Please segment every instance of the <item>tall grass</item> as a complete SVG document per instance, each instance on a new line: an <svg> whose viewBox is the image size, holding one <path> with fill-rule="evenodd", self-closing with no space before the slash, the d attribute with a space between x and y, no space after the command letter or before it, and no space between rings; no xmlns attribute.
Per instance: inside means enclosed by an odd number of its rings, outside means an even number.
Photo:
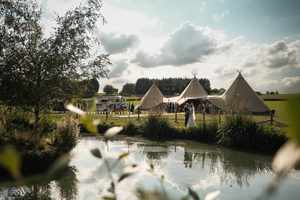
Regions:
<svg viewBox="0 0 300 200"><path fill-rule="evenodd" d="M155 139L166 139L176 137L177 131L174 127L171 126L169 122L165 119L161 119L158 117L154 115L150 116L149 116L142 126L142 131L143 129L142 135L148 138Z"/></svg>
<svg viewBox="0 0 300 200"><path fill-rule="evenodd" d="M53 144L60 152L67 152L71 149L77 144L79 137L79 130L78 121L71 117L72 116L68 116L66 117L58 123L57 128L55 131L55 138Z"/></svg>
<svg viewBox="0 0 300 200"><path fill-rule="evenodd" d="M218 130L218 135L219 141L217 142L223 145L237 148L242 149L246 149L259 151L264 152L274 152L279 149L281 145L285 143L287 139L285 135L281 133L279 129L266 125L259 125L254 121L251 118L240 115L235 115L226 118L224 123L223 123Z"/></svg>
<svg viewBox="0 0 300 200"><path fill-rule="evenodd" d="M272 153L279 149L281 145L285 143L287 139L286 135L278 128L268 125L258 125L252 118L242 115L233 115L229 116L220 124L216 121L211 121L205 124L201 124L192 128L177 128L168 121L168 120L155 115L151 115L146 120L139 122L128 122L121 133L128 136L142 136L149 139L157 140L186 139L208 143L213 144L219 144L225 146L241 149L257 151L259 152ZM98 132L103 133L108 129L115 125L106 122L98 125Z"/></svg>

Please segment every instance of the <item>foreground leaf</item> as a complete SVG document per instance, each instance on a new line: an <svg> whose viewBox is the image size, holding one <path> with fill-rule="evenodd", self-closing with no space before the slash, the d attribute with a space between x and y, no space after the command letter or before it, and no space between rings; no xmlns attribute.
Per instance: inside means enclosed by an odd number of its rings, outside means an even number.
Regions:
<svg viewBox="0 0 300 200"><path fill-rule="evenodd" d="M94 122L94 121L90 116L86 115L80 118L80 120L81 124L91 133L96 134L97 132L97 127Z"/></svg>
<svg viewBox="0 0 300 200"><path fill-rule="evenodd" d="M287 142L289 143L284 144L276 154L273 160L272 166L274 171L277 173L287 173L292 169L294 168L298 161L299 163L300 159L300 148L296 143L292 142Z"/></svg>
<svg viewBox="0 0 300 200"><path fill-rule="evenodd" d="M79 108L71 104L67 104L69 105L66 105L66 109L70 111L79 115L84 116L86 113Z"/></svg>
<svg viewBox="0 0 300 200"><path fill-rule="evenodd" d="M218 190L217 191L211 192L207 194L204 200L214 200L219 196L221 192Z"/></svg>
<svg viewBox="0 0 300 200"><path fill-rule="evenodd" d="M0 165L4 167L5 169L9 171L12 176L17 179L21 177L20 168L21 170L21 158L18 152L12 147L10 146L6 146L0 153Z"/></svg>
<svg viewBox="0 0 300 200"><path fill-rule="evenodd" d="M93 156L97 158L102 159L102 155L100 150L96 148L97 149L92 149L91 152Z"/></svg>
<svg viewBox="0 0 300 200"><path fill-rule="evenodd" d="M120 182L125 179L133 175L133 173L126 173L122 174L118 180L118 182Z"/></svg>
<svg viewBox="0 0 300 200"><path fill-rule="evenodd" d="M111 138L120 133L123 129L123 127L114 127L109 129L105 132L104 136L107 138Z"/></svg>
<svg viewBox="0 0 300 200"><path fill-rule="evenodd" d="M70 156L67 154L66 154L62 156L55 161L55 162L51 167L48 173L50 177L54 176L58 173L60 172L68 166L70 160Z"/></svg>
<svg viewBox="0 0 300 200"><path fill-rule="evenodd" d="M200 200L200 198L196 192L190 188L188 188L188 193L192 198L194 200Z"/></svg>
<svg viewBox="0 0 300 200"><path fill-rule="evenodd" d="M123 152L120 156L119 154L118 160L122 160L122 159L127 157L129 154L128 152L124 153Z"/></svg>

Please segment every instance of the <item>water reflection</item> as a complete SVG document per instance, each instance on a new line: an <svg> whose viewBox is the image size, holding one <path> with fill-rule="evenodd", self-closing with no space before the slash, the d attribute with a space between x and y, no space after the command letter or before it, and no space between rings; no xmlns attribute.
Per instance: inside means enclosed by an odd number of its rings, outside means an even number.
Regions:
<svg viewBox="0 0 300 200"><path fill-rule="evenodd" d="M0 189L0 199L11 200L9 199L20 200L44 200L61 199L65 199L72 200L77 199L77 193L78 191L77 186L76 169L73 167L68 167L60 177L48 183L44 183L43 180L39 180L38 183L29 183L26 185L18 187L12 187L6 188L4 187Z"/></svg>
<svg viewBox="0 0 300 200"><path fill-rule="evenodd" d="M242 153L243 152L234 151L222 148L222 149L215 146L187 142L187 143L181 145L173 144L165 144L165 145L154 143L149 144L141 143L137 144L137 151L143 153L147 159L148 159L153 163L159 165L164 160L173 159L174 155L180 162L175 164L178 165L176 170L180 171L180 164L181 162L184 168L196 169L201 169L205 171L210 175L217 174L220 178L220 182L223 184L236 184L241 187L250 185L249 180L253 177L258 175L271 174L270 158L259 155ZM183 155L181 158L175 155L182 153L179 151L183 151ZM127 149L131 149L129 145Z"/></svg>
<svg viewBox="0 0 300 200"><path fill-rule="evenodd" d="M187 141L169 142L164 143L138 139L120 140L104 142L95 138L83 138L72 153L73 156L68 169L65 173L49 183L42 183L15 188L0 188L0 200L5 199L23 199L27 200L32 199L66 199L71 200L80 199L98 199L107 182L104 176L105 173L101 166L101 163L91 155L89 150L95 148L99 148L107 155L114 154L119 155L124 152L130 153L129 160L137 164L144 165L148 165L153 164L155 168L165 175L167 179L175 185L179 190L183 191L188 187L198 187L206 192L216 190L221 190L222 194L222 199L254 199L256 195L261 192L263 188L269 181L272 177L271 164L271 157L231 150L212 145L207 145L199 143ZM300 180L295 178L289 178L287 186L277 199L288 197L288 199L297 199L297 194L300 188ZM295 172L293 177L300 177L299 172ZM131 182L125 184L124 188L128 189Z"/></svg>

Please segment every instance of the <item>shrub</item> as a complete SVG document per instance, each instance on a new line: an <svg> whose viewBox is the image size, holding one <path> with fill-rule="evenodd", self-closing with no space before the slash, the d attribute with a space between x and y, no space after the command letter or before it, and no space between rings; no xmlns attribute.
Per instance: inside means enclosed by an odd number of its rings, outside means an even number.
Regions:
<svg viewBox="0 0 300 200"><path fill-rule="evenodd" d="M140 129L142 128L138 125L132 122L130 122L124 127L124 131L123 129L122 134L128 135L130 136L139 135L143 133L143 130Z"/></svg>
<svg viewBox="0 0 300 200"><path fill-rule="evenodd" d="M111 124L109 124L105 122L97 125L97 129L98 133L104 134L108 129L113 127L113 125Z"/></svg>
<svg viewBox="0 0 300 200"><path fill-rule="evenodd" d="M204 125L198 126L186 129L182 129L181 137L179 138L184 139L191 139L203 142L212 143L218 142L217 141L218 123L215 121L211 122Z"/></svg>
<svg viewBox="0 0 300 200"><path fill-rule="evenodd" d="M56 130L57 126L57 123L54 121L48 118L44 117L40 120L39 129L40 133L43 135L45 135L51 133Z"/></svg>
<svg viewBox="0 0 300 200"><path fill-rule="evenodd" d="M177 133L176 129L170 125L168 121L165 119L161 119L156 116L149 116L142 126L143 130L143 136L153 139L161 139L172 138L176 137L176 133Z"/></svg>
<svg viewBox="0 0 300 200"><path fill-rule="evenodd" d="M77 144L79 136L79 132L78 121L69 116L67 116L58 123L56 132L53 144L58 150L59 151L63 152L67 152L71 149Z"/></svg>
<svg viewBox="0 0 300 200"><path fill-rule="evenodd" d="M225 123L219 128L218 133L219 143L228 146L244 149L248 149L257 151L268 152L273 152L279 149L280 146L286 141L286 137L280 133L279 129L272 127L264 125L259 125L251 119L240 115L237 115L226 118Z"/></svg>

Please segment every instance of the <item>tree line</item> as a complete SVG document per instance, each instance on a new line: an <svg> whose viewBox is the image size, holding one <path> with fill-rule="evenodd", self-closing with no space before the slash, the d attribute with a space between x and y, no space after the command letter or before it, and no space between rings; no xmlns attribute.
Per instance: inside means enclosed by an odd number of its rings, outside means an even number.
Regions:
<svg viewBox="0 0 300 200"><path fill-rule="evenodd" d="M136 95L140 96L144 95L151 86L155 82L159 88L164 95L167 96L172 96L179 95L185 88L189 83L192 80L188 78L171 78L157 79L141 78L136 81L136 83L126 83L123 87L122 91L120 93L121 95L128 96L132 96ZM199 82L207 92L209 94L221 94L226 90L222 88L220 89L215 89L217 88L212 89L211 86L210 80L206 78L201 78L200 77Z"/></svg>

